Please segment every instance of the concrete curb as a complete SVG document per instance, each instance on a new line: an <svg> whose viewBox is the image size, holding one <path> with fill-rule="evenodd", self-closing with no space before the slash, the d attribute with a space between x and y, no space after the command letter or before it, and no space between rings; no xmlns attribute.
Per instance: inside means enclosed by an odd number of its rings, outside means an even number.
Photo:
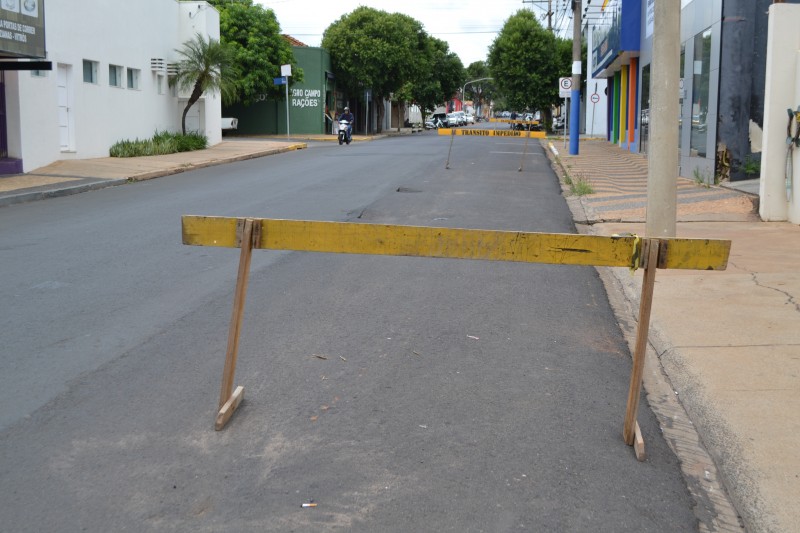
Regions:
<svg viewBox="0 0 800 533"><path fill-rule="evenodd" d="M65 196L102 189L108 187L126 184L130 181L125 178L118 178L99 181L94 183L84 184L68 187L62 187L54 189L14 194L0 197L0 207L33 201Z"/></svg>
<svg viewBox="0 0 800 533"><path fill-rule="evenodd" d="M704 444L696 426L692 421L698 414L698 407L685 406L672 383L673 377L677 371L675 365L661 359L664 354L670 354L670 359L679 363L681 356L677 349L668 341L655 323L651 323L643 379L643 387L649 407L656 416L664 438L677 457L688 489L696 503L694 510L700 532L745 532L742 521L723 482L717 464ZM595 267L604 286L614 314L632 354L635 348L637 319L640 297L636 280L626 270ZM567 173L552 142L543 141L554 171L558 175L564 195L579 233L597 234L593 224L601 221L581 197L571 196L571 191L562 178ZM694 405L703 402L700 398Z"/></svg>
<svg viewBox="0 0 800 533"><path fill-rule="evenodd" d="M70 186L61 186L45 187L38 190L0 196L0 207L57 197L62 197L129 183L148 180L177 174L192 170L263 157L308 148L307 143L297 143L283 147L265 150L227 157L206 160L193 163L176 163L172 166L161 169L134 174L125 177L112 179L88 177L84 179L98 180L94 182Z"/></svg>
<svg viewBox="0 0 800 533"><path fill-rule="evenodd" d="M141 181L182 173L188 171L241 161L253 159L307 148L307 143L298 143L280 148L260 151L241 155L203 161L196 163L187 163L182 166L171 167L166 169L147 172L126 177L126 181Z"/></svg>
<svg viewBox="0 0 800 533"><path fill-rule="evenodd" d="M648 405L656 416L664 438L677 457L688 489L696 503L694 511L699 523L698 532L744 532L745 528L724 479L725 464L718 462L719 458L714 458L697 428L703 429L703 435L720 432L728 436L730 432L716 424L709 424L702 405L708 403L699 386L691 387L691 394L679 394L679 390L686 391L685 378L679 368L683 357L680 352L664 335L656 323L651 322L646 353L643 387ZM605 287L614 313L632 353L634 349L640 294L640 286L632 275L622 269L596 268ZM747 488L737 488L734 492L744 491L755 496L752 482L739 475L736 483L743 483ZM592 227L586 227L586 233L595 234ZM758 498L751 505L758 506ZM735 441L726 439L730 443Z"/></svg>

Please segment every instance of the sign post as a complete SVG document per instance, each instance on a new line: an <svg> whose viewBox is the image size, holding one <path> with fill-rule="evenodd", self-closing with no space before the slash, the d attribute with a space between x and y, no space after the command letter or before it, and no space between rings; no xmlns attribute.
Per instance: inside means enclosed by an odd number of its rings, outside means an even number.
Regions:
<svg viewBox="0 0 800 533"><path fill-rule="evenodd" d="M566 150L567 144L567 126L569 115L569 109L567 105L567 99L571 97L572 78L568 77L561 77L559 80L559 93L560 97L564 98L564 112L566 115L564 122L564 147Z"/></svg>
<svg viewBox="0 0 800 533"><path fill-rule="evenodd" d="M287 130L287 141L290 137L289 112L289 102L288 83L288 79L291 75L291 64L281 65L281 76L285 78L286 93L286 108Z"/></svg>
<svg viewBox="0 0 800 533"><path fill-rule="evenodd" d="M597 88L597 83L595 87L595 92L591 95L590 100L592 104L592 121L591 134L594 135L594 121L596 104L599 102L600 98L599 94L596 92Z"/></svg>

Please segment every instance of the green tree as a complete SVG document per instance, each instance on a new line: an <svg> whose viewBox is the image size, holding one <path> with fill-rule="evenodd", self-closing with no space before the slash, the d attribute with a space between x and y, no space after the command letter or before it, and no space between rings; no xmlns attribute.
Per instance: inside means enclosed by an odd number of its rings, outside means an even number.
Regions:
<svg viewBox="0 0 800 533"><path fill-rule="evenodd" d="M199 32L193 39L184 43L183 48L176 50L182 57L178 64L178 74L170 80L170 84L176 86L183 91L191 90L190 96L182 115L182 133L186 135L186 117L190 107L199 100L205 91L220 92L224 103L231 103L236 101L237 97L234 86L234 82L238 74L233 63L233 52L229 47L214 39L205 39Z"/></svg>
<svg viewBox="0 0 800 533"><path fill-rule="evenodd" d="M492 79L480 79L492 77L488 67L484 61L478 61L470 64L466 70L466 82L474 80L482 80L466 86L464 98L473 100L473 105L478 112L483 106L485 102L493 100L496 91L494 83Z"/></svg>
<svg viewBox="0 0 800 533"><path fill-rule="evenodd" d="M553 34L545 30L531 11L522 9L510 17L505 23L500 33L489 48L488 67L498 89L510 107L519 111L528 110L532 111L539 110L549 113L551 105L558 102L558 78L570 70L569 63L564 65L563 49Z"/></svg>
<svg viewBox="0 0 800 533"><path fill-rule="evenodd" d="M290 84L303 81L303 70L297 67L290 43L281 34L281 29L275 14L272 10L253 3L253 0L208 0L220 11L220 40L235 49L235 61L241 75L235 82L236 90L243 104L250 105L262 94L272 98L280 99L284 97L283 87L273 85L273 78L280 76L280 65L292 64L292 74Z"/></svg>
<svg viewBox="0 0 800 533"><path fill-rule="evenodd" d="M446 42L436 38L428 36L425 45L424 52L419 55L416 78L408 82L402 93L402 100L410 100L419 105L423 113L423 119L428 109L433 109L451 97L460 90L464 79L464 70L463 65L459 57L449 50L449 46Z"/></svg>
<svg viewBox="0 0 800 533"><path fill-rule="evenodd" d="M371 89L375 100L381 102L391 94L400 91L408 83L418 78L420 66L418 59L425 52L428 38L420 23L407 15L391 13L362 6L338 19L325 30L321 46L329 51L338 85L351 95L361 95L367 89ZM378 125L382 123L383 106L378 104Z"/></svg>

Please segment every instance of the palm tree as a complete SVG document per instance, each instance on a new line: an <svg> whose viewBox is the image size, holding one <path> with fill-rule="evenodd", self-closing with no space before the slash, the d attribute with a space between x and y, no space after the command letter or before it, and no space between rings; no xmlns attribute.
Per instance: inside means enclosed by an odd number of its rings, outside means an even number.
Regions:
<svg viewBox="0 0 800 533"><path fill-rule="evenodd" d="M230 47L213 38L205 39L199 32L193 39L184 43L182 49L176 51L183 57L178 64L178 74L170 80L170 85L176 86L183 91L191 89L191 94L182 115L182 133L186 135L186 117L191 106L199 100L205 91L220 92L224 103L228 104L236 101L237 95L234 84L238 74L235 65L234 53Z"/></svg>

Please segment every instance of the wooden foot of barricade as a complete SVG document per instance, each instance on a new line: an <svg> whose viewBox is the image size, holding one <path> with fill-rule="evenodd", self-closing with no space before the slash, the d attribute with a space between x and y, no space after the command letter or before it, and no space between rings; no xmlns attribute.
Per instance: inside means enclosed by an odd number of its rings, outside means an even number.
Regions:
<svg viewBox="0 0 800 533"><path fill-rule="evenodd" d="M228 336L228 340L219 403L219 409L214 428L219 431L223 428L243 399L244 393L244 388L240 386L232 393L242 320L245 304L251 258L254 245L259 246L261 225L255 223L253 219L238 219L236 229L237 241L241 249L236 288Z"/></svg>
<svg viewBox="0 0 800 533"><path fill-rule="evenodd" d="M648 337L656 269L725 270L729 254L731 241L700 239L641 239L635 235L609 236L540 233L308 221L190 216L183 216L183 244L202 246L241 247L240 260L219 403L215 426L218 431L223 428L243 399L244 388L240 386L233 392L233 386L239 339L245 302L252 248L315 252L450 258L574 265L644 268L637 331L623 431L624 442L634 448L637 459L645 460L645 445L637 418Z"/></svg>

